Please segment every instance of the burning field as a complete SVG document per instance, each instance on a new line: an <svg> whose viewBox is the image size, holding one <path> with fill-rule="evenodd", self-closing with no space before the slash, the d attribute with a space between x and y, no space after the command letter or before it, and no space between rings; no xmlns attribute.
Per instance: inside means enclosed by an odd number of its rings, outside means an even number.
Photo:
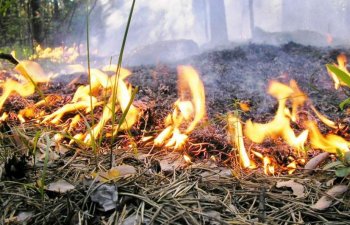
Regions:
<svg viewBox="0 0 350 225"><path fill-rule="evenodd" d="M1 180L0 184L1 222L5 224L26 222L32 224L135 224L186 224L350 224L349 176L350 172L349 133L349 112L346 99L349 83L346 56L350 51L311 47L290 43L279 47L252 44L223 50L209 51L175 63L150 66L119 67L108 63L108 59L91 59L91 65L84 67L78 63L84 58L79 55L76 48L38 49L30 60L18 60L9 55L1 54L3 68L0 73Z"/></svg>

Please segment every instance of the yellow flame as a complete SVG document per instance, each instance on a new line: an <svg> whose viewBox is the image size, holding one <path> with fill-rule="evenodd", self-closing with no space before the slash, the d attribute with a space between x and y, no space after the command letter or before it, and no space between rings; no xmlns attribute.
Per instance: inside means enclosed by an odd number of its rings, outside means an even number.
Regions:
<svg viewBox="0 0 350 225"><path fill-rule="evenodd" d="M275 171L275 168L273 164L272 165L272 160L267 156L266 155L263 159L264 169L264 173L267 175L274 175Z"/></svg>
<svg viewBox="0 0 350 225"><path fill-rule="evenodd" d="M189 155L185 154L184 153L183 157L186 163L191 163L191 157Z"/></svg>
<svg viewBox="0 0 350 225"><path fill-rule="evenodd" d="M289 174L290 174L294 173L295 169L296 171L297 165L296 161L293 161L287 165L288 173Z"/></svg>
<svg viewBox="0 0 350 225"><path fill-rule="evenodd" d="M117 91L116 95L116 99L117 103L115 109L116 111L120 109L124 113L127 109L132 97L131 94L131 90L128 86L124 79L130 75L131 75L131 72L125 69L121 68L119 76L114 75L110 79L106 80L99 80L100 84L101 82L105 88L109 88L111 93L115 87ZM112 107L113 95L111 94L107 104L103 108L102 116L99 121L92 130L93 139L96 139L100 133L107 121L111 119L111 118L115 112L112 112ZM113 132L114 135L117 131L129 129L137 120L139 116L139 110L132 104L131 104L127 113L124 121L119 127L117 126ZM90 133L85 136L84 143L89 143L92 139Z"/></svg>
<svg viewBox="0 0 350 225"><path fill-rule="evenodd" d="M273 138L282 137L289 145L293 147L297 150L302 150L307 139L308 134L307 130L303 131L299 136L296 135L290 125L290 117L294 118L293 115L286 106L286 103L289 97L294 96L291 100L294 109L295 115L294 117L296 117L297 108L304 102L306 98L304 94L297 88L295 81L291 82L291 87L285 85L276 81L272 81L269 86L268 93L275 97L278 101L278 108L275 116L273 120L266 124L254 123L250 120L247 121L244 132L247 137L254 142L258 143L262 143L267 137Z"/></svg>
<svg viewBox="0 0 350 225"><path fill-rule="evenodd" d="M315 123L311 121L308 121L304 123L308 128L310 132L310 140L312 147L326 151L332 153L337 153L337 150L343 152L343 153L349 151L349 145L350 143L343 138L337 135L331 134L324 136L322 134Z"/></svg>
<svg viewBox="0 0 350 225"><path fill-rule="evenodd" d="M35 85L32 83L44 82L48 82L49 80L42 69L39 64L29 61L20 61L15 68L16 71L20 73L23 77L19 77L21 82L16 81L12 79L7 79L2 84L1 82L0 87L2 90L2 94L0 98L0 110L2 109L3 105L7 99L11 94L16 93L23 97L27 97L33 94L35 90Z"/></svg>
<svg viewBox="0 0 350 225"><path fill-rule="evenodd" d="M78 57L79 55L77 46L73 45L72 47L64 47L62 46L54 48L48 48L50 47L43 49L39 44L35 49L35 54L33 54L30 58L31 60L36 59L48 59L52 61L53 62L60 62L71 63L75 61Z"/></svg>
<svg viewBox="0 0 350 225"><path fill-rule="evenodd" d="M337 56L337 58L338 66L337 64L333 64L341 70L348 74L349 74L349 72L346 66L347 64L347 58L345 54L341 54ZM346 86L346 84L344 82L340 81L338 77L332 72L328 70L329 75L330 75L334 82L334 88L337 89L341 86Z"/></svg>
<svg viewBox="0 0 350 225"><path fill-rule="evenodd" d="M335 129L339 128L343 128L344 126L341 124L338 125L333 121L329 119L325 116L323 115L317 110L316 109L313 105L310 106L311 108L319 119L326 125L331 128Z"/></svg>
<svg viewBox="0 0 350 225"><path fill-rule="evenodd" d="M5 111L0 118L1 123L2 122L7 120L8 116L8 115Z"/></svg>
<svg viewBox="0 0 350 225"><path fill-rule="evenodd" d="M192 67L188 66L178 66L178 72L179 76L178 85L180 98L174 103L174 111L166 117L165 121L166 128L155 138L154 143L156 145L160 145L165 144L166 147L173 147L176 149L180 149L187 139L189 133L193 131L196 126L205 115L205 97L204 86L197 72ZM179 127L186 122L190 123L184 131L181 131Z"/></svg>
<svg viewBox="0 0 350 225"><path fill-rule="evenodd" d="M245 168L254 168L256 167L253 161L251 161L248 155L244 145L242 127L241 123L237 116L230 114L229 113L228 118L228 130L231 141L232 144L238 149L240 160L241 165Z"/></svg>

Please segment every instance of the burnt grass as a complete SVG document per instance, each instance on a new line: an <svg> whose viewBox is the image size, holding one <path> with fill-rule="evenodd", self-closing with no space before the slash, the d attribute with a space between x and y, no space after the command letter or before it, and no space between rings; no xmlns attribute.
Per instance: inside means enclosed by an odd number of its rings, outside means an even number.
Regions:
<svg viewBox="0 0 350 225"><path fill-rule="evenodd" d="M75 185L75 190L65 194L41 193L36 180L41 178L44 166L42 162L35 166L30 163L31 156L23 157L23 143L20 147L13 128L26 126L26 135L33 139L37 130L52 130L59 131L60 127L49 127L34 125L30 122L20 125L15 119L15 113L40 99L37 95L25 99L15 96L5 103L5 111L12 111L13 120L1 124L1 155L0 164L6 161L7 170L0 182L0 223L15 223L14 217L22 212L33 212L28 220L28 224L132 224L133 220L140 224L350 224L350 204L349 191L340 197L325 211L320 211L310 208L329 188L336 184L343 184L349 186L349 178L336 178L333 171L319 171L312 174L305 174L300 164L298 169L293 175L285 175L285 168L289 156L297 158L293 151L280 140L268 141L261 145L253 145L255 149L272 156L281 166L275 176L265 176L261 168L254 170L242 170L227 138L226 116L228 112L239 111L242 121L249 119L260 122L266 122L273 118L278 102L266 93L269 80L275 80L286 83L291 79L295 79L317 109L333 120L348 124L348 113L339 109L339 103L347 97L346 90L334 90L333 83L327 72L325 64L336 62L337 55L344 53L350 56L350 49L341 49L319 48L291 43L281 46L256 45L252 44L218 50L209 50L200 54L174 63L131 67L133 74L127 81L139 88L135 103L142 111L142 117L130 132L137 147L137 152L129 147L131 140L124 132L116 138L114 165L125 164L134 166L137 172L134 176L122 177L110 182L116 185L118 190L117 209L102 213L89 197L99 184L88 182L92 171L108 168L109 162L109 138L103 137L98 157L98 164L96 168L94 153L79 146L67 147L69 151L61 154L59 159L50 163L45 176L47 184L62 178ZM156 134L163 128L163 119L172 109L172 105L177 98L177 65L192 65L199 73L205 85L207 113L206 120L190 136L190 140L184 147L184 151L192 157L193 161L191 165L167 157L171 150L141 142L141 137ZM45 94L57 94L61 96L52 106L45 110L49 113L69 102L77 85L88 82L85 74L75 74L54 80L49 86L42 87ZM289 180L293 179L304 186L306 195L302 198L295 198L290 188L276 188L276 182ZM173 171L162 169L160 163L165 157L170 165L175 164ZM249 112L241 112L238 106L239 101L246 103L250 106ZM323 132L337 132L348 138L347 130L333 131L321 126ZM67 86L71 79L80 77L79 82L72 86ZM82 122L75 132L81 132L87 129ZM320 152L312 150L307 153L310 158ZM100 115L102 109L97 107L95 111L96 115ZM181 158L181 151L170 154ZM210 155L218 158L215 164L210 159ZM300 124L292 124L297 130L301 130ZM72 115L66 115L63 120L68 119Z"/></svg>

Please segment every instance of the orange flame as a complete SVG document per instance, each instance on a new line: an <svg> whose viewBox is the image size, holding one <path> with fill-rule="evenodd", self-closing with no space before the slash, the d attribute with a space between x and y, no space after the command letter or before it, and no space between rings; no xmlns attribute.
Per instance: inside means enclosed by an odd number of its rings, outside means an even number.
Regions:
<svg viewBox="0 0 350 225"><path fill-rule="evenodd" d="M298 107L304 102L306 98L304 94L297 88L295 81L292 81L290 87L276 81L272 81L269 86L268 93L275 97L278 101L278 107L276 115L272 121L268 123L264 124L254 123L250 120L247 121L245 128L245 134L248 138L254 142L258 143L262 143L267 137L273 138L282 137L289 145L293 147L297 150L302 150L307 139L308 134L308 130L305 130L297 136L294 132L290 125L290 118L296 118L296 112ZM290 111L286 106L287 99L291 97L293 109L291 114Z"/></svg>
<svg viewBox="0 0 350 225"><path fill-rule="evenodd" d="M256 168L256 167L253 161L251 161L248 155L244 145L242 127L240 120L235 116L229 113L228 118L228 130L231 141L232 144L238 149L241 165L245 168Z"/></svg>
<svg viewBox="0 0 350 225"><path fill-rule="evenodd" d="M332 44L333 42L333 36L329 33L326 34L327 38L326 36L327 42L328 44Z"/></svg>
<svg viewBox="0 0 350 225"><path fill-rule="evenodd" d="M205 115L205 97L204 86L202 82L199 77L198 73L192 67L188 66L178 66L178 72L179 76L178 85L180 98L173 104L175 108L171 115L170 113L165 120L165 124L167 127L155 138L154 142L156 145L160 145L165 144L166 147L173 147L176 149L180 148L184 144L188 137L188 134L193 131L196 126ZM187 128L183 131L180 130L180 125L181 127L185 122L189 122ZM190 96L191 100L187 100ZM193 120L190 122L188 121Z"/></svg>
<svg viewBox="0 0 350 225"><path fill-rule="evenodd" d="M5 83L0 83L0 88L2 88L2 95L0 98L0 110L2 109L3 105L9 96L13 93L18 93L20 96L25 97L32 95L35 91L35 87L34 83L43 82L48 82L49 80L42 69L39 64L29 61L21 61L15 68L16 71L20 73L23 77L19 77L20 82L16 81L12 79L6 79Z"/></svg>
<svg viewBox="0 0 350 225"><path fill-rule="evenodd" d="M97 124L93 127L91 131L84 135L81 134L75 138L78 140L83 140L85 143L89 144L92 139L91 134L94 139L97 138L104 126L111 118L114 113L111 111L112 105L112 97L111 93L115 87L117 91L116 96L117 104L116 110L120 110L123 112L127 110L129 102L131 99L131 89L124 80L127 77L132 73L126 69L120 68L120 74L116 80L116 75L110 77L103 72L97 69L90 69L91 85L80 86L75 93L71 102L65 105L51 114L46 116L42 122L50 122L54 124L58 124L61 122L61 118L66 114L71 112L75 112L79 110L85 110L85 113L88 113L95 108L95 107L104 103L99 101L98 98L102 90L111 96L103 109L102 116ZM114 132L118 130L124 130L130 128L137 120L139 111L132 103L125 118L125 120ZM80 118L76 115L72 120L69 126L69 131L76 125Z"/></svg>

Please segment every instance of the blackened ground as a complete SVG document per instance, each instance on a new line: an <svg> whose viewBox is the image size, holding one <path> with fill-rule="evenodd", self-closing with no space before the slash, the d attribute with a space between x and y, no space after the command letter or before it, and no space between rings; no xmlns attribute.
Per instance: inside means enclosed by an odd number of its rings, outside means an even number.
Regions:
<svg viewBox="0 0 350 225"><path fill-rule="evenodd" d="M251 110L247 117L254 118L260 118L267 113L268 115L274 112L277 101L268 95L266 91L269 81L274 79L283 82L288 83L290 79L295 79L303 91L307 94L318 109L322 112L334 119L340 117L342 113L339 110L338 104L346 97L343 92L334 90L332 81L326 70L325 64L336 62L337 55L342 52L350 53L350 51L342 49L319 48L299 45L294 43L290 43L280 47L265 45L247 45L230 49L209 51L193 57L169 65L147 66L132 67L133 75L130 79L131 83L140 87L140 96L153 97L148 94L153 93L156 98L164 98L177 93L176 84L177 77L176 70L176 65L191 65L199 72L205 85L206 97L208 116L212 117L220 113L226 113L235 109L234 104L235 101L247 101L252 105Z"/></svg>

